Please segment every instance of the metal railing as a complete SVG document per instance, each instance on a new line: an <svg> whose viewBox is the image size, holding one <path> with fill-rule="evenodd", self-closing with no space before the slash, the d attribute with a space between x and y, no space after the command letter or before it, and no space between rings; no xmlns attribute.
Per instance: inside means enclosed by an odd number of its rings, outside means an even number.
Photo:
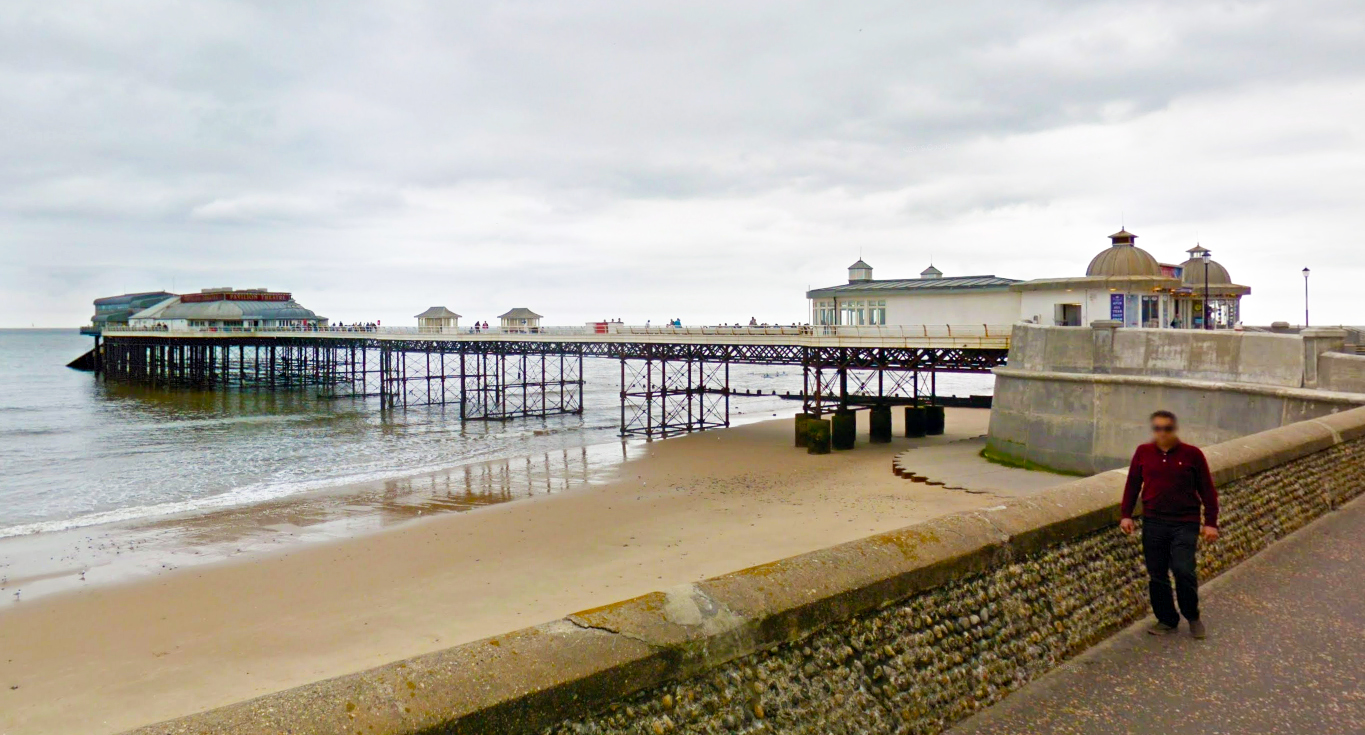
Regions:
<svg viewBox="0 0 1365 735"><path fill-rule="evenodd" d="M567 338L583 341L668 341L675 338L684 341L766 342L874 344L905 343L984 348L1008 348L1011 325L889 325L867 326L832 325L708 326L650 326L607 323L581 326L550 326L515 328L347 326L342 325L265 327L182 327L150 326L106 327L102 332L107 336L130 335L204 336L221 335L315 335L397 337L429 336L466 340L539 340Z"/></svg>

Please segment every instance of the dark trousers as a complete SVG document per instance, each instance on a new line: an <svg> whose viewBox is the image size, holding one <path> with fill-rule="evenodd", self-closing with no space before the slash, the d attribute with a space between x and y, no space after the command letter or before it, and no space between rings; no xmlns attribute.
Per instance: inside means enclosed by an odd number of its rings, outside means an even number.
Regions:
<svg viewBox="0 0 1365 735"><path fill-rule="evenodd" d="M1152 609L1159 622L1174 626L1178 624L1181 615L1190 621L1199 620L1198 597L1198 583L1196 571L1196 548L1200 530L1199 523L1165 521L1147 518L1143 520L1142 542L1146 567L1149 575L1149 590ZM1172 596L1171 575L1175 582L1175 600ZM1176 600L1179 605L1179 615L1176 609Z"/></svg>

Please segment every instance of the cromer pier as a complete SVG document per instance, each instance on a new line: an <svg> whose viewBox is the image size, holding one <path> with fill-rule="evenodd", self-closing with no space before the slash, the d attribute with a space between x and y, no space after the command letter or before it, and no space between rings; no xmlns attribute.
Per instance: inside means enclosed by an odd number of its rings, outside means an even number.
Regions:
<svg viewBox="0 0 1365 735"><path fill-rule="evenodd" d="M730 422L730 365L801 366L803 415L834 420L834 447L851 443L852 411L863 407L873 411L873 441L889 437L891 407L938 404L937 373L988 373L1007 362L1011 327L985 325L726 327L640 327L612 324L608 327L540 327L524 330L444 328L314 327L299 329L162 329L111 327L98 336L86 363L106 380L158 387L212 390L310 390L327 397L378 397L385 408L457 404L463 420L502 420L582 412L583 360L608 359L620 361L621 434L655 438L727 426Z"/></svg>

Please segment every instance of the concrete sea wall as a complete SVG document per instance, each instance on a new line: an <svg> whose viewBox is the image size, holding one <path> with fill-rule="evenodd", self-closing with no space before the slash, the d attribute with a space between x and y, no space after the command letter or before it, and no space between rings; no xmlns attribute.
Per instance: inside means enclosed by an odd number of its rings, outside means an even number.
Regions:
<svg viewBox="0 0 1365 735"><path fill-rule="evenodd" d="M1319 387L1323 390L1357 393L1365 393L1365 355L1328 352L1320 355L1318 369Z"/></svg>
<svg viewBox="0 0 1365 735"><path fill-rule="evenodd" d="M503 733L657 735L663 733L935 733L1042 674L1075 653L1146 613L1139 541L1115 530L1124 473L1112 470L978 512L959 513L892 532L568 616L562 620L137 730L138 735L190 734ZM1365 490L1365 408L1268 431L1205 448L1223 497L1223 539L1201 551L1201 572L1207 578L1239 562Z"/></svg>
<svg viewBox="0 0 1365 735"><path fill-rule="evenodd" d="M1119 329L1100 321L1093 327L1014 326L1008 365L998 369L988 440L988 452L1068 472L1091 473L1126 466L1134 446L1147 440L1147 417L1159 407L1179 415L1185 439L1198 444L1212 444L1365 404L1365 358L1333 352L1343 347L1345 334L1339 330L1308 330L1299 335L1186 330Z"/></svg>

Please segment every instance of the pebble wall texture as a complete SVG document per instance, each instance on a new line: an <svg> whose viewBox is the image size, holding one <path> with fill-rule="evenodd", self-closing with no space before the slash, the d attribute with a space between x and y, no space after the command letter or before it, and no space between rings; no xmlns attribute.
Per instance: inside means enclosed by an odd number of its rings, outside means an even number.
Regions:
<svg viewBox="0 0 1365 735"><path fill-rule="evenodd" d="M795 734L936 733L1002 697L1109 634L1147 614L1145 578L1138 540L1106 527L979 574L913 596L876 612L826 626L803 638L720 665L707 673L631 696L589 717L570 719L542 730L543 735L699 733L790 733ZM1201 579L1216 575L1362 492L1365 487L1365 439L1356 439L1221 486L1223 538L1200 550Z"/></svg>

